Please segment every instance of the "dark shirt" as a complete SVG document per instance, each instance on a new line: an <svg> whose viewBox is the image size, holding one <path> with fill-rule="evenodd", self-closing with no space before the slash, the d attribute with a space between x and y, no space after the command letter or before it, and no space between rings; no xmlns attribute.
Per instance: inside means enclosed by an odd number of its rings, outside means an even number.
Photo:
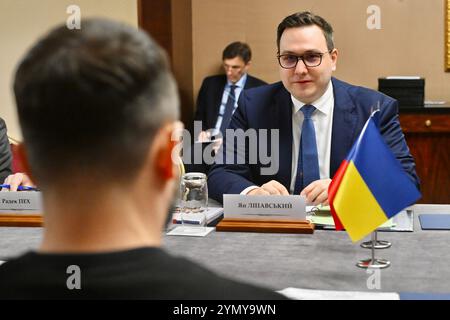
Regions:
<svg viewBox="0 0 450 320"><path fill-rule="evenodd" d="M144 247L131 250L107 253L83 254L45 254L30 252L18 258L9 261L0 266L0 299L179 299L205 299L209 300L224 299L283 299L284 297L275 292L224 278L186 259L172 256L158 248ZM67 268L72 265L79 267L80 281L80 289L68 289L67 282L72 288L76 283L75 276L78 272Z"/></svg>

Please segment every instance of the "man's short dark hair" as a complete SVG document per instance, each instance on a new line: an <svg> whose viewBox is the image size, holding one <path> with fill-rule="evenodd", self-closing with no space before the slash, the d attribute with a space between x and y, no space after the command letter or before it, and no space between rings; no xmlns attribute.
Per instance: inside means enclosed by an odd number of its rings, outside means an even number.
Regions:
<svg viewBox="0 0 450 320"><path fill-rule="evenodd" d="M279 53L280 47L280 40L283 33L285 29L292 28L309 26L314 25L318 26L322 31L325 37L327 45L328 50L330 51L334 49L333 34L333 28L326 20L319 16L307 11L302 12L298 12L284 18L282 22L278 25L277 34L277 47Z"/></svg>
<svg viewBox="0 0 450 320"><path fill-rule="evenodd" d="M20 63L16 72L14 88L20 123L31 168L40 186L52 181L78 175L91 176L108 180L130 181L138 172L144 162L154 135L164 122L178 120L178 99L174 81L169 69L165 52L146 34L133 27L103 19L87 19L82 21L81 30L70 30L64 25L57 27L35 44Z"/></svg>
<svg viewBox="0 0 450 320"><path fill-rule="evenodd" d="M232 59L236 57L241 57L245 64L247 64L251 59L251 50L249 46L245 43L241 42L234 42L230 44L223 50L222 60L228 59Z"/></svg>

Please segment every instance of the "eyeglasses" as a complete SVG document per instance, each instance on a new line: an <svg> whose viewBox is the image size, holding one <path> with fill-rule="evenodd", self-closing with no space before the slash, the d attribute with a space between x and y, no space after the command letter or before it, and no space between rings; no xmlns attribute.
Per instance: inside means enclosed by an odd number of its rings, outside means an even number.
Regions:
<svg viewBox="0 0 450 320"><path fill-rule="evenodd" d="M299 60L302 60L306 67L316 67L321 64L323 55L327 53L331 53L333 51L328 51L323 53L317 52L319 53L307 53L303 55L299 56L291 54L287 54L277 55L278 60L279 64L282 68L289 69L295 68L297 65Z"/></svg>

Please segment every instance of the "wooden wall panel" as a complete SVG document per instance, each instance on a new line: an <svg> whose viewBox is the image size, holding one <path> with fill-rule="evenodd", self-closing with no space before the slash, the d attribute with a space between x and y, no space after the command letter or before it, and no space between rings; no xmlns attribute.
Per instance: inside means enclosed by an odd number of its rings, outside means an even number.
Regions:
<svg viewBox="0 0 450 320"><path fill-rule="evenodd" d="M138 5L139 26L150 34L168 53L174 74L178 84L179 90L181 109L181 119L187 126L192 119L193 109L193 86L192 81L193 77L192 34L192 23L191 0L139 0Z"/></svg>
<svg viewBox="0 0 450 320"><path fill-rule="evenodd" d="M167 52L171 57L172 53L172 31L171 18L172 20L171 11L171 1L163 0L139 0L138 5L138 18L139 26L150 34Z"/></svg>

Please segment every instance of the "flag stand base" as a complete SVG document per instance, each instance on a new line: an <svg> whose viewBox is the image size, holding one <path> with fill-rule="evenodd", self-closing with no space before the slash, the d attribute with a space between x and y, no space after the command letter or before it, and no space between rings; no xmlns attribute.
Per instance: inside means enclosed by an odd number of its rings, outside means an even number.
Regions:
<svg viewBox="0 0 450 320"><path fill-rule="evenodd" d="M378 240L377 237L377 232L375 232L375 237L374 241L369 241L361 243L361 247L367 249L372 249L373 246L376 249L385 249L391 247L391 242L384 240Z"/></svg>
<svg viewBox="0 0 450 320"><path fill-rule="evenodd" d="M390 242L381 240L379 242L377 239L377 232L375 229L371 236L371 241L360 244L364 248L370 248L371 250L372 257L364 260L360 260L356 265L361 268L381 269L386 268L390 266L390 261L385 259L381 259L375 258L375 249L389 248L392 244Z"/></svg>
<svg viewBox="0 0 450 320"><path fill-rule="evenodd" d="M373 259L366 259L364 260L360 260L357 264L358 267L368 269L366 268L377 269L381 269L386 268L390 266L390 261L389 261L385 259L375 259L373 263L372 260Z"/></svg>
<svg viewBox="0 0 450 320"><path fill-rule="evenodd" d="M374 248L377 249L385 249L391 247L391 243L389 241L381 240L376 240ZM371 249L373 246L372 241L369 241L361 243L361 247L367 249Z"/></svg>

